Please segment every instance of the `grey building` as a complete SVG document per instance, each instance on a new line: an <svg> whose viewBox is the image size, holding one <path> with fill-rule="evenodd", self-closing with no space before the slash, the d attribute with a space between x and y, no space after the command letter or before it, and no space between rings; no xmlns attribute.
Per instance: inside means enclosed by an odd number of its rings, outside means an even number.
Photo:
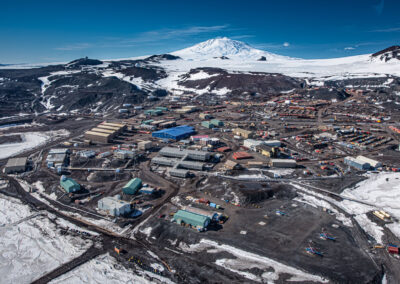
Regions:
<svg viewBox="0 0 400 284"><path fill-rule="evenodd" d="M297 164L295 160L291 159L271 159L269 163L269 167L288 168L296 168Z"/></svg>
<svg viewBox="0 0 400 284"><path fill-rule="evenodd" d="M178 161L179 160L173 159L162 157L155 157L150 161L154 164L156 164L164 166L171 166L171 167L175 165Z"/></svg>
<svg viewBox="0 0 400 284"><path fill-rule="evenodd" d="M370 169L370 164L362 160L361 160L349 156L344 158L344 162L345 164L360 170L366 170Z"/></svg>
<svg viewBox="0 0 400 284"><path fill-rule="evenodd" d="M187 170L172 168L169 170L169 174L172 176L176 177L180 177L184 178L188 177L189 173L189 171Z"/></svg>
<svg viewBox="0 0 400 284"><path fill-rule="evenodd" d="M27 163L27 158L25 157L21 157L23 158L13 158L9 159L4 169L4 172L7 174L24 172L26 171Z"/></svg>
<svg viewBox="0 0 400 284"><path fill-rule="evenodd" d="M170 147L165 147L160 150L160 155L168 157L181 158L185 157L185 155L188 159L202 161L206 161L210 159L211 155L211 153L204 151L189 150Z"/></svg>
<svg viewBox="0 0 400 284"><path fill-rule="evenodd" d="M201 171L204 169L204 163L191 161L180 161L179 163L178 161L177 167L180 168L196 170Z"/></svg>

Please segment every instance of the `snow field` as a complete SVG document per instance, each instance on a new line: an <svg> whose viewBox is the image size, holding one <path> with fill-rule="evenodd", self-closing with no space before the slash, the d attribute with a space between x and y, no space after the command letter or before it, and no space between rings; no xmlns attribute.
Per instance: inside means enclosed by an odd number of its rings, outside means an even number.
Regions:
<svg viewBox="0 0 400 284"><path fill-rule="evenodd" d="M289 281L305 281L322 283L326 283L327 280L319 276L310 274L306 272L284 264L266 257L245 251L226 244L218 244L217 242L205 239L201 239L199 243L190 245L187 245L181 242L179 247L182 251L191 253L196 252L201 252L205 250L209 253L227 252L233 255L236 259L218 259L215 263L224 268L240 275L250 280L262 283L274 281L278 280L281 273L284 273L292 275ZM247 271L255 267L266 270L268 269L268 271L259 276L253 274Z"/></svg>
<svg viewBox="0 0 400 284"><path fill-rule="evenodd" d="M21 135L22 142L14 143L0 144L0 159L4 159L24 152L25 151L35 148L44 144L49 141L55 140L60 137L67 137L69 134L68 130L62 130L42 132L29 132L19 133L5 134L8 135Z"/></svg>
<svg viewBox="0 0 400 284"><path fill-rule="evenodd" d="M53 222L46 216L40 215L24 221L18 224L12 224L38 212L31 211L28 206L23 204L17 199L10 198L0 195L0 203L1 207L0 216L1 223L7 225L0 228L0 247L2 248L0 252L0 274L2 277L0 282L5 283L29 283L49 272L66 262L84 253L90 246L92 242L80 238L67 235L62 235Z"/></svg>

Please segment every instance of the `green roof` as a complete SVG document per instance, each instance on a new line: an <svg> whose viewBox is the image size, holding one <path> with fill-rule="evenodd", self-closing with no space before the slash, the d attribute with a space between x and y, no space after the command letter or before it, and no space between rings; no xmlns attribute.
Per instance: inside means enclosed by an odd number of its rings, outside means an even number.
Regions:
<svg viewBox="0 0 400 284"><path fill-rule="evenodd" d="M179 210L176 214L175 212L173 219L179 224L182 222L186 223L184 224L189 224L195 227L199 227L203 228L207 227L210 222L210 218L206 216L194 213L184 210Z"/></svg>
<svg viewBox="0 0 400 284"><path fill-rule="evenodd" d="M136 193L142 186L142 180L139 178L133 178L135 179L131 179L123 188L123 192L126 194L131 194L131 195Z"/></svg>
<svg viewBox="0 0 400 284"><path fill-rule="evenodd" d="M61 178L60 183L61 187L63 187L65 191L69 193L77 191L81 190L80 189L80 185L74 180L70 178L65 178L67 179L63 180Z"/></svg>
<svg viewBox="0 0 400 284"><path fill-rule="evenodd" d="M214 126L211 122L207 121L203 121L202 123L201 121L201 125L204 127L209 128L214 128Z"/></svg>
<svg viewBox="0 0 400 284"><path fill-rule="evenodd" d="M160 115L164 112L162 110L158 109L151 109L144 111L145 114L156 115Z"/></svg>
<svg viewBox="0 0 400 284"><path fill-rule="evenodd" d="M223 122L217 119L213 119L209 122L217 126L223 126L224 125Z"/></svg>

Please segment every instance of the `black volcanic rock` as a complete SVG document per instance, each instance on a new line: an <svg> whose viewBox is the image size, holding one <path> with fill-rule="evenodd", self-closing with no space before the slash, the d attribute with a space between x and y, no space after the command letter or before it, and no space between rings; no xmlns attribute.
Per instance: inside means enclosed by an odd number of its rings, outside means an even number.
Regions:
<svg viewBox="0 0 400 284"><path fill-rule="evenodd" d="M373 56L371 57L378 58L381 60L386 62L390 60L395 59L400 60L400 46L396 45L397 46L392 46L388 48L382 50L371 55Z"/></svg>
<svg viewBox="0 0 400 284"><path fill-rule="evenodd" d="M98 65L102 64L103 62L99 60L95 59L90 59L86 57L85 58L81 58L70 62L67 64L66 63L66 67L72 68L77 67L83 66Z"/></svg>
<svg viewBox="0 0 400 284"><path fill-rule="evenodd" d="M265 56L261 56L258 60L259 61L267 61L266 57Z"/></svg>
<svg viewBox="0 0 400 284"><path fill-rule="evenodd" d="M163 89L156 89L156 90L152 92L152 95L159 97L164 97L168 95L168 91L167 91Z"/></svg>
<svg viewBox="0 0 400 284"><path fill-rule="evenodd" d="M121 73L127 76L138 77L142 78L145 81L154 80L158 80L166 77L167 76L164 70L156 68L156 67L152 68L148 68L140 67L132 66L134 67L130 67L123 69L120 70Z"/></svg>
<svg viewBox="0 0 400 284"><path fill-rule="evenodd" d="M176 56L169 54L162 54L160 55L154 55L146 58L144 61L152 61L169 60L173 60L182 59L178 56Z"/></svg>
<svg viewBox="0 0 400 284"><path fill-rule="evenodd" d="M263 95L265 94L278 93L282 91L286 91L291 89L300 88L303 80L297 79L287 76L281 74L257 72L236 73L230 73L225 70L217 68L198 68L190 70L190 72L182 76L178 84L185 87L202 90L207 89L212 93L215 90L226 88L232 91L229 93L234 96L242 94L243 92L256 93ZM211 77L197 80L191 80L191 75L195 74L202 71L210 75Z"/></svg>

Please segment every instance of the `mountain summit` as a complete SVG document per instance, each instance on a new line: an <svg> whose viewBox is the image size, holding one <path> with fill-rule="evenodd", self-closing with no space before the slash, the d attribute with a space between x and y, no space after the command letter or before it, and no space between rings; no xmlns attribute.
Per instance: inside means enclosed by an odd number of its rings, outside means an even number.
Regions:
<svg viewBox="0 0 400 284"><path fill-rule="evenodd" d="M195 45L172 53L185 59L195 59L226 58L253 60L257 60L261 58L261 57L265 57L268 62L270 60L289 59L288 57L278 55L254 48L247 44L243 42L235 40L230 39L225 37L210 39Z"/></svg>

